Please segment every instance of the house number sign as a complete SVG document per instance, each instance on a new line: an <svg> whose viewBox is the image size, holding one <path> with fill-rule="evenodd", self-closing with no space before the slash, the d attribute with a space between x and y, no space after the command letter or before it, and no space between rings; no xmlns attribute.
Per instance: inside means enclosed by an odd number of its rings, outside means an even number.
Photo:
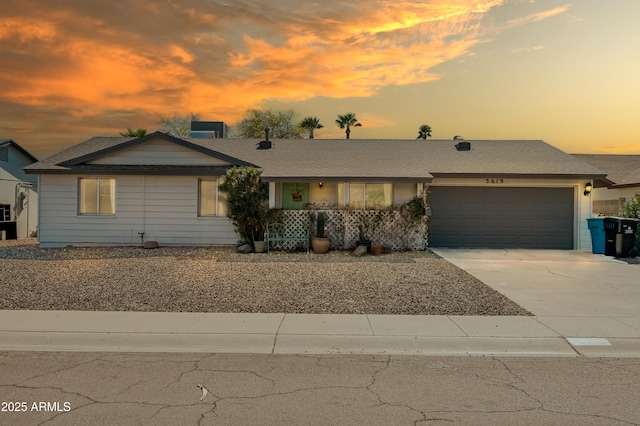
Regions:
<svg viewBox="0 0 640 426"><path fill-rule="evenodd" d="M504 179L502 178L486 178L485 183L488 184L502 184L504 183Z"/></svg>

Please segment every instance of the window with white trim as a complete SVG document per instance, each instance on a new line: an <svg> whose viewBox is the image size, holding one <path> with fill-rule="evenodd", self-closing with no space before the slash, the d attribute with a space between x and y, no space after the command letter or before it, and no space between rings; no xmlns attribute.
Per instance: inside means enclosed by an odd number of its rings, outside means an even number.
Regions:
<svg viewBox="0 0 640 426"><path fill-rule="evenodd" d="M115 215L115 178L101 178L79 178L78 205L78 211L79 215Z"/></svg>
<svg viewBox="0 0 640 426"><path fill-rule="evenodd" d="M209 216L225 216L227 213L227 209L226 194L219 190L220 179L199 179L198 184L199 199L198 206L198 216L206 217Z"/></svg>
<svg viewBox="0 0 640 426"><path fill-rule="evenodd" d="M360 209L370 208L368 209L385 208L390 207L393 202L393 184L387 183L349 183L347 184L338 184L338 198L339 206L343 206L346 201L351 208ZM347 199L345 199L345 192L348 192Z"/></svg>

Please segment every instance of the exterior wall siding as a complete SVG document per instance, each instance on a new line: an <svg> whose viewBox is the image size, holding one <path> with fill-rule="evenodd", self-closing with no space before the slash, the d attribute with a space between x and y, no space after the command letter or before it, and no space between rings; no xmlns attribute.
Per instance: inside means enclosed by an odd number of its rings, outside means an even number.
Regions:
<svg viewBox="0 0 640 426"><path fill-rule="evenodd" d="M40 217L39 240L43 247L74 245L136 245L141 243L139 232L144 232L144 240L158 241L160 245L231 245L236 243L237 237L232 224L226 216L218 217L198 217L198 177L128 176L116 176L116 214L112 216L100 216L78 215L78 183L79 175L40 175Z"/></svg>
<svg viewBox="0 0 640 426"><path fill-rule="evenodd" d="M88 162L88 164L132 165L226 165L230 164L224 161L170 142L157 140L148 142L139 146L134 147Z"/></svg>
<svg viewBox="0 0 640 426"><path fill-rule="evenodd" d="M0 179L18 180L24 182L29 182L36 186L37 182L37 177L34 175L27 175L23 170L23 168L33 163L29 158L12 146L9 146L8 151L8 161L0 161Z"/></svg>

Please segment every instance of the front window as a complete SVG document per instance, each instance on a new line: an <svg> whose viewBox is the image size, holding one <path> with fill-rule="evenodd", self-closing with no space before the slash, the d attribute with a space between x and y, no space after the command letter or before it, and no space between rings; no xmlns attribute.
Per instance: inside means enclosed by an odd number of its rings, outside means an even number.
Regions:
<svg viewBox="0 0 640 426"><path fill-rule="evenodd" d="M199 179L199 207L198 216L225 216L227 212L226 194L219 190L220 179Z"/></svg>
<svg viewBox="0 0 640 426"><path fill-rule="evenodd" d="M372 183L351 183L347 184L338 184L338 198L339 206L342 206L344 202L345 186L348 185L348 200L346 200L349 206L356 209L378 209L390 207L393 201L392 184Z"/></svg>
<svg viewBox="0 0 640 426"><path fill-rule="evenodd" d="M386 208L392 205L392 184L365 184L365 204L367 208Z"/></svg>
<svg viewBox="0 0 640 426"><path fill-rule="evenodd" d="M115 215L115 179L111 178L80 178L79 183L79 214L84 215Z"/></svg>

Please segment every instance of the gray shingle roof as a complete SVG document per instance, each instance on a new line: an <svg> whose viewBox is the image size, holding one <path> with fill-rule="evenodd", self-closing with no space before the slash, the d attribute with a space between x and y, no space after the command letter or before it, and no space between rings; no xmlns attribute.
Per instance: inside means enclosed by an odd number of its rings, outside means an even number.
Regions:
<svg viewBox="0 0 640 426"><path fill-rule="evenodd" d="M607 179L614 184L609 186L633 186L640 185L640 155L629 155L585 154L573 154L574 157L586 162L603 171L607 174Z"/></svg>
<svg viewBox="0 0 640 426"><path fill-rule="evenodd" d="M605 177L602 171L539 140L519 141L496 140L490 141L471 141L471 151L456 151L455 144L459 141L447 140L372 140L354 139L272 140L272 149L256 150L259 139L209 139L183 138L188 142L262 167L264 180L284 180L321 178L327 180L335 179L404 180L420 181L429 180L434 176L470 175L505 175L563 177ZM30 173L41 173L72 172L72 170L58 164L108 148L115 148L133 138L97 137L72 147L45 159L27 168Z"/></svg>

